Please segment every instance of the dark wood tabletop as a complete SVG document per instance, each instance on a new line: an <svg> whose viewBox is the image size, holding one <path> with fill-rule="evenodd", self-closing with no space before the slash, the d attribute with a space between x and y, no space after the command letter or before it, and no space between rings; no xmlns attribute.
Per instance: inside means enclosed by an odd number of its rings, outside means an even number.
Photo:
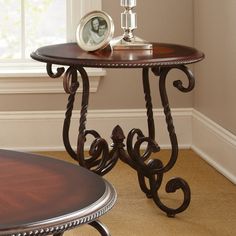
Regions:
<svg viewBox="0 0 236 236"><path fill-rule="evenodd" d="M64 44L52 45L49 46L41 47L31 54L32 58L39 61L49 63L63 65L77 65L87 67L120 68L131 68L135 67L140 68L146 67L163 66L185 64L189 64L197 62L204 58L204 54L200 51L194 48L180 45L173 44L157 43L153 43L153 50L120 50L116 51L108 50L104 50L91 53L83 51L76 43L68 43Z"/></svg>
<svg viewBox="0 0 236 236"><path fill-rule="evenodd" d="M10 151L0 150L0 235L13 234L26 232L30 230L53 231L58 227L70 228L80 224L85 223L103 214L113 206L116 196L114 189L104 180L99 176L79 166L62 161L37 155Z"/></svg>

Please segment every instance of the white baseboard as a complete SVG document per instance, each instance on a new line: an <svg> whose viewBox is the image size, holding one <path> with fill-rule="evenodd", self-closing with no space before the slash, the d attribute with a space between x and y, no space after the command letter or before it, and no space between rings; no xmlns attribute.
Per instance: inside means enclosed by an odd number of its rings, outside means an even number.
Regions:
<svg viewBox="0 0 236 236"><path fill-rule="evenodd" d="M222 174L230 180L236 185L236 136L231 133L208 118L199 112L195 110L193 112L193 119L192 130L193 134L192 145L192 149L202 157L206 161L215 168Z"/></svg>
<svg viewBox="0 0 236 236"><path fill-rule="evenodd" d="M0 140L1 148L14 149L25 151L64 150L62 139L62 129L64 117L64 111L37 111L35 112L0 112ZM110 143L112 142L110 138L113 129L118 123L122 128L126 136L132 128L140 128L147 135L147 130L146 111L142 109L138 109L136 110L97 110L89 111L87 126L88 129L94 129L99 132L102 137L106 139ZM179 146L182 148L190 148L191 144L191 121L192 109L173 109L172 113L174 121L175 127L179 142ZM156 127L156 135L157 141L162 148L170 148L170 143L166 127L165 118L161 109L156 109L154 112ZM73 116L71 126L71 135L70 135L72 144L76 145L76 140L78 132L79 111L73 113ZM89 148L88 144L85 148Z"/></svg>
<svg viewBox="0 0 236 236"><path fill-rule="evenodd" d="M234 183L236 184L236 136L232 134L200 113L190 108L191 109L172 109L172 114L180 148L191 148L195 151L205 160ZM35 151L64 150L62 139L62 130L64 115L63 111L38 111L36 112L0 112L0 142L1 148L25 151ZM122 128L126 136L132 128L138 128L142 130L146 136L147 128L146 113L144 109L133 110L97 110L89 111L88 117L87 128L97 130L103 138L104 138L110 143L112 142L110 138L112 130L118 123ZM170 148L170 141L166 127L165 118L162 109L155 109L154 113L156 128L156 140L162 148ZM74 112L71 124L71 144L76 147L76 140L78 132L78 126L79 112ZM91 140L88 139L85 148L88 150Z"/></svg>

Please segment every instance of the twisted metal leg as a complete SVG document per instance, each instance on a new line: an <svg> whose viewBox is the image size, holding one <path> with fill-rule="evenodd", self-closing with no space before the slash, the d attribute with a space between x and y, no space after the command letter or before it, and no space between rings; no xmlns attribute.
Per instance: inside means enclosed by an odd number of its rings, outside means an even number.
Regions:
<svg viewBox="0 0 236 236"><path fill-rule="evenodd" d="M155 142L155 130L153 116L152 105L148 73L148 69L144 68L143 71L143 84L146 104L147 112L148 134L146 138L140 129L134 129L129 132L127 139L127 146L128 156L122 151L123 159L128 164L137 171L138 175L139 185L148 198L152 198L158 207L165 212L166 212L169 217L172 217L186 209L189 205L191 196L190 189L186 181L180 178L174 178L169 181L166 186L166 193L172 193L179 189L183 190L184 196L184 200L180 207L176 208L170 208L163 203L160 198L158 192L163 180L163 175L171 169L175 165L178 155L178 144L168 99L166 88L166 79L167 75L172 68L171 67L161 68L158 67L153 69L154 74L160 77L160 81L159 86L161 98L165 116L172 149L170 158L167 164L165 166L160 159L151 159L151 154L160 151L159 145ZM182 82L178 80L174 82L174 86L183 92L188 92L192 90L194 86L194 80L193 76L187 67L183 66L177 66L173 68L182 70L187 76L189 80L189 85L187 88L183 87ZM146 142L146 150L142 154L142 145ZM135 141L135 136L138 139Z"/></svg>
<svg viewBox="0 0 236 236"><path fill-rule="evenodd" d="M96 229L101 235L102 236L111 236L111 235L108 230L106 226L101 223L101 222L97 220L95 221L94 221L88 224L90 225Z"/></svg>
<svg viewBox="0 0 236 236"><path fill-rule="evenodd" d="M63 83L64 89L69 95L67 107L66 111L65 116L63 127L63 139L64 145L66 149L69 154L74 160L78 161L77 153L75 152L71 146L69 137L69 133L71 121L72 113L74 105L75 97L76 92L79 86L79 83L77 77L77 71L76 69L71 67L67 70L64 78L67 78L67 80L64 79Z"/></svg>
<svg viewBox="0 0 236 236"><path fill-rule="evenodd" d="M187 92L191 91L194 87L194 83L195 81L193 75L189 69L185 66L181 65L181 66L172 67L156 68L152 68L155 75L160 77L159 83L159 87L162 104L164 111L166 119L167 127L171 143L172 150L170 160L167 165L157 171L158 172L166 172L170 170L174 165L177 159L178 155L178 143L174 127L170 108L167 94L166 89L166 78L170 70L174 69L178 69L182 71L187 75L189 82L188 87L183 87L181 80L174 81L173 85L181 91L183 92ZM155 181L151 181L151 186L153 199L160 209L166 212L169 217L174 217L178 213L182 212L187 209L190 203L191 197L191 192L189 186L186 181L180 178L174 178L167 182L166 189L166 193L172 193L179 189L183 190L184 196L183 202L180 207L174 209L168 207L162 203L158 194L158 187L155 186Z"/></svg>
<svg viewBox="0 0 236 236"><path fill-rule="evenodd" d="M80 67L70 66L67 70L64 76L64 81L63 83L65 91L69 94L67 109L65 116L63 131L63 139L65 147L70 156L78 162L82 166L100 175L103 175L110 171L115 165L119 157L116 150L118 145L114 144L113 149L109 152L109 147L106 141L94 130L87 130L86 128L87 116L89 100L89 81L88 76L84 68ZM80 73L83 87L81 106L79 126L77 141L77 151L73 150L69 137L70 126L76 93L79 86L77 71ZM84 146L86 142L86 137L90 135L95 139L90 146L89 155L91 156L85 157L84 152ZM117 140L115 133L113 139L113 140Z"/></svg>

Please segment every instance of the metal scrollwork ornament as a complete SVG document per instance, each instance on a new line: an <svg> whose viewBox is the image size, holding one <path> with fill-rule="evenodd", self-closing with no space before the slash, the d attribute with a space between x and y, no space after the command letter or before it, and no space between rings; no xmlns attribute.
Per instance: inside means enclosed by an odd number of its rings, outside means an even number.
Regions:
<svg viewBox="0 0 236 236"><path fill-rule="evenodd" d="M61 67L57 68L57 72L55 74L52 70L52 65L51 63L47 63L46 67L47 73L51 78L58 78L65 72L65 68Z"/></svg>
<svg viewBox="0 0 236 236"><path fill-rule="evenodd" d="M174 166L178 156L178 143L174 127L166 89L166 79L169 72L173 69L177 69L182 71L186 74L189 83L184 87L182 81L178 80L174 81L173 85L182 92L190 92L194 87L194 76L186 66L181 65L172 67L154 67L152 70L155 75L159 77L159 87L161 99L172 149L169 161L164 165L160 159L152 159L152 154L160 151L160 147L155 140L155 127L153 115L153 109L149 79L149 69L144 67L142 76L143 84L143 88L146 105L147 115L148 134L146 137L140 129L132 129L129 133L127 139L127 153L124 144L125 137L120 126L116 126L113 131L111 137L113 142L111 151L107 142L94 130L86 130L87 114L89 99L89 81L88 76L84 68L75 66L70 66L64 74L63 83L65 91L69 94L67 108L65 116L63 132L63 139L65 147L70 156L82 166L100 175L108 173L115 165L119 158L127 164L137 171L140 188L145 193L148 198L152 198L158 207L165 212L170 218L186 209L190 203L191 195L190 189L186 181L180 178L174 178L168 181L166 185L166 193L172 193L178 190L182 190L184 197L182 204L178 207L174 209L167 206L161 201L158 192L162 184L164 174ZM80 85L78 78L78 71L81 77L81 81L83 88L80 114L80 118L76 150L72 149L69 136L70 126L76 93ZM48 63L47 70L50 76L54 78L61 76L64 72L64 68L58 68L55 74L52 71L52 65ZM93 138L89 150L89 156L85 156L84 147L89 136ZM145 145L145 151L142 150Z"/></svg>
<svg viewBox="0 0 236 236"><path fill-rule="evenodd" d="M77 68L71 67L69 67L66 72L63 79L63 85L64 89L67 94L75 94L77 90L79 87L79 83L77 77ZM80 72L83 73L83 71Z"/></svg>
<svg viewBox="0 0 236 236"><path fill-rule="evenodd" d="M164 173L168 172L174 165L178 156L178 143L176 135L166 90L166 78L170 70L174 69L178 69L182 71L187 75L189 82L188 86L184 88L182 81L178 80L174 81L173 85L183 92L190 92L194 87L194 77L190 70L186 66L182 66L160 68L160 67L153 68L154 74L159 77L159 88L168 131L172 148L169 161L164 165L160 159L151 159L152 153L160 152L160 148L155 139L155 127L154 123L152 105L149 81L148 68L143 68L143 85L147 112L148 136L146 137L140 129L132 129L128 135L127 140L127 148L128 156L123 151L121 159L137 171L140 188L145 193L148 198L152 198L158 207L165 212L166 212L169 217L172 217L186 209L190 203L191 195L190 188L186 181L180 178L174 178L169 181L166 186L166 193L172 193L179 189L183 191L184 197L182 204L176 208L171 208L165 205L161 200L159 196L158 191L162 183ZM143 153L143 144L146 144L146 148Z"/></svg>
<svg viewBox="0 0 236 236"><path fill-rule="evenodd" d="M65 116L63 131L63 139L65 147L67 151L73 159L77 161L80 165L98 174L103 175L105 174L113 168L118 159L118 156L114 150L109 151L109 147L107 143L96 131L92 130L86 130L87 114L89 98L89 81L88 76L84 68L80 67L76 67L71 66L67 70L64 77L63 83L65 91L69 94L67 109ZM70 127L76 92L79 87L78 77L77 72L79 72L81 77L81 82L83 87L82 96L80 115L79 130L77 141L77 149L76 151L72 148L69 136ZM90 146L89 151L89 156L85 156L84 147L88 136L92 136L93 140Z"/></svg>

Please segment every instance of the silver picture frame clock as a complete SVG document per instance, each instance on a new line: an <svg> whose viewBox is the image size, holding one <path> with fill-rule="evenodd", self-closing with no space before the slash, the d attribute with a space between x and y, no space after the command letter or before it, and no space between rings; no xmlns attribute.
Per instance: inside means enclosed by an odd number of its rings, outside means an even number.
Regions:
<svg viewBox="0 0 236 236"><path fill-rule="evenodd" d="M121 27L124 31L124 33L122 36L115 38L111 41L111 45L114 51L115 50L136 49L151 50L152 50L152 44L134 35L133 31L137 28L137 16L135 12L133 12L134 7L136 7L136 0L120 0L120 5L125 8L125 10L121 15Z"/></svg>

